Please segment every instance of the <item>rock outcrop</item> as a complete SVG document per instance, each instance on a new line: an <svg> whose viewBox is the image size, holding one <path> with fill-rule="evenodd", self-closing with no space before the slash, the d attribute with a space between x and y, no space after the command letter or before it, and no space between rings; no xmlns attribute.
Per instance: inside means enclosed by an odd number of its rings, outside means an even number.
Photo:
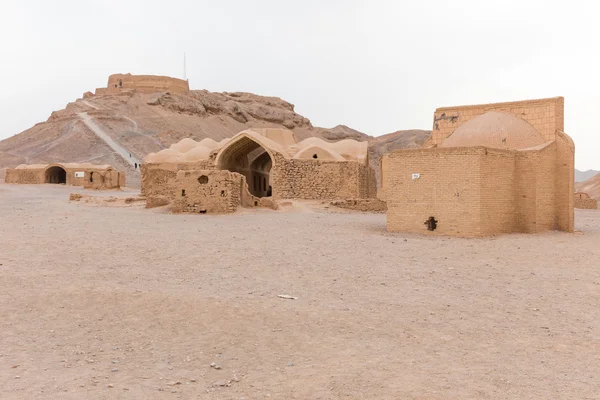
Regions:
<svg viewBox="0 0 600 400"><path fill-rule="evenodd" d="M84 124L80 116L84 113L94 121L112 141L128 151L131 158L141 160L149 153L159 151L187 137L198 141L207 138L219 141L248 128L284 128L292 130L299 140L316 137L331 141L350 139L361 141L369 140L373 147L370 151L371 164L378 170L380 154L396 148L420 146L429 133L425 131L402 131L375 138L341 124L331 129L314 127L308 119L294 111L294 105L277 97L267 97L244 92L216 93L203 90L194 90L181 93L144 93L134 90L122 90L117 93L98 95L86 92L82 98L68 104L64 109L52 112L48 119L17 135L0 141L0 168L29 164L57 162L92 162L98 164L109 164L120 170L126 171L128 185L138 186L140 178L138 170L116 153Z"/></svg>

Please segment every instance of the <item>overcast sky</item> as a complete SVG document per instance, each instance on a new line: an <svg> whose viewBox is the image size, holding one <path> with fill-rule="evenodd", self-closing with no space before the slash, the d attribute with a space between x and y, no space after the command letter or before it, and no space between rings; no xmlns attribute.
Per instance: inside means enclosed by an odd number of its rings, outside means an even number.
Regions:
<svg viewBox="0 0 600 400"><path fill-rule="evenodd" d="M419 0L308 0L296 1L274 0L169 0L0 0L0 27L2 91L0 95L0 140L26 129L90 90L105 86L109 73L155 74L183 77L183 53L187 52L187 73L191 88L215 91L243 91L280 97L296 105L296 111L311 120L313 125L327 127L343 124L375 136L403 129L431 129L435 107L565 96L565 130L576 142L576 166L580 169L600 169L600 139L595 121L600 100L600 38L599 7L594 1L516 0Z"/></svg>

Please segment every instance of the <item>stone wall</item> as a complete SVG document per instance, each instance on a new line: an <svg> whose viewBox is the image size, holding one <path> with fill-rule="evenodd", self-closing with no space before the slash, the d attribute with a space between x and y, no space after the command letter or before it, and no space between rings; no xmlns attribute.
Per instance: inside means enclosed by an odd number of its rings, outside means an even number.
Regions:
<svg viewBox="0 0 600 400"><path fill-rule="evenodd" d="M556 131L564 131L564 97L557 97L557 98L501 103L479 105L439 108L435 111L434 116L431 144L436 145L440 144L443 140L452 134L456 128L473 118L489 111L498 111L510 113L528 122L543 136L546 141L555 141Z"/></svg>
<svg viewBox="0 0 600 400"><path fill-rule="evenodd" d="M374 197L376 189L375 175L373 170L367 165L352 161L331 161L287 159L277 153L273 168L271 172L271 181L274 197L282 199L324 199L328 200L339 199L349 199Z"/></svg>
<svg viewBox="0 0 600 400"><path fill-rule="evenodd" d="M575 208L584 209L597 209L598 201L595 199L590 198L590 197L587 193L583 193L579 192L574 194L574 206Z"/></svg>

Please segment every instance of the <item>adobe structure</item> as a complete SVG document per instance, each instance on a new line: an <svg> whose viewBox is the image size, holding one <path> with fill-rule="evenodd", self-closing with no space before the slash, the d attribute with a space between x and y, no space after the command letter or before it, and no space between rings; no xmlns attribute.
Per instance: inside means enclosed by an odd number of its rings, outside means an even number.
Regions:
<svg viewBox="0 0 600 400"><path fill-rule="evenodd" d="M230 212L240 206L263 206L276 208L275 201L281 199L364 199L374 197L376 190L375 173L368 165L367 142L344 140L332 143L313 137L298 142L292 130L266 128L244 130L233 137L219 142L207 138L199 142L187 138L165 150L147 155L142 166L142 194L148 198L149 204L173 203L173 211ZM156 198L165 199L157 202Z"/></svg>
<svg viewBox="0 0 600 400"><path fill-rule="evenodd" d="M106 95L117 94L124 91L134 91L144 93L154 93L161 92L180 93L189 91L189 81L170 77L150 75L133 75L128 73L126 74L114 74L109 76L106 88L97 88L94 94L99 96Z"/></svg>
<svg viewBox="0 0 600 400"><path fill-rule="evenodd" d="M6 183L20 184L63 184L93 189L115 189L125 186L125 173L115 170L111 165L97 165L86 163L68 163L58 164L41 164L27 165L23 164L16 167L7 169L5 180Z"/></svg>
<svg viewBox="0 0 600 400"><path fill-rule="evenodd" d="M387 202L387 230L393 232L402 231L467 236L481 236L513 232L538 232L551 229L574 232L574 142L564 132L564 98L558 98L469 106L440 108L435 111L432 137L426 148L394 151L381 159L382 183L381 195Z"/></svg>
<svg viewBox="0 0 600 400"><path fill-rule="evenodd" d="M574 195L574 207L580 209L597 209L598 202L597 200L592 198L586 193L580 192L576 192Z"/></svg>

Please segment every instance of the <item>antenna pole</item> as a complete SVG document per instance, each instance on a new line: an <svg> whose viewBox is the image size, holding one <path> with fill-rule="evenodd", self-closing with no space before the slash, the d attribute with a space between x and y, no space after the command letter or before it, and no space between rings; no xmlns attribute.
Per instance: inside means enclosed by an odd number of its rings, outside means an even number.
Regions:
<svg viewBox="0 0 600 400"><path fill-rule="evenodd" d="M187 80L186 62L186 54L184 51L184 62L183 75L183 79L186 80Z"/></svg>

